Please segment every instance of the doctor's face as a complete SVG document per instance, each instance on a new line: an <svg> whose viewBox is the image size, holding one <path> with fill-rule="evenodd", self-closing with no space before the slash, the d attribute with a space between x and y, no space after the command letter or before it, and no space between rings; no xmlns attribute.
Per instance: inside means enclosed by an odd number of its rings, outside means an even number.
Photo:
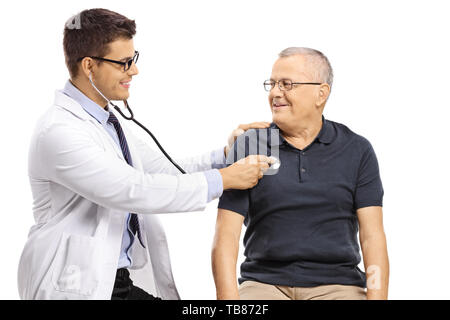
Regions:
<svg viewBox="0 0 450 320"><path fill-rule="evenodd" d="M92 78L94 83L103 94L111 100L123 100L129 98L129 90L133 76L138 74L138 70L134 62L128 70L124 72L124 66L122 65L106 61L102 61L93 65L92 72ZM119 39L109 44L110 52L101 58L125 62L134 56L135 51L133 39Z"/></svg>
<svg viewBox="0 0 450 320"><path fill-rule="evenodd" d="M313 85L309 85L293 84L291 90L280 90L277 83L269 93L269 102L272 113L273 122L278 125L281 129L286 128L295 128L296 125L317 117L317 113L321 113L321 109L317 107L317 101L319 86ZM274 63L270 79L274 81L278 81L283 79L287 79L293 82L316 82L310 69L311 67L307 62L304 56L300 55L294 55L280 58Z"/></svg>

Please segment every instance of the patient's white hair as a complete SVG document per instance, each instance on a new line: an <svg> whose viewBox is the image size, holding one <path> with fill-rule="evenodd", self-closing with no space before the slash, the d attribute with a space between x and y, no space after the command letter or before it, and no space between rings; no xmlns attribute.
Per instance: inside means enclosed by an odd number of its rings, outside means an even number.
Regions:
<svg viewBox="0 0 450 320"><path fill-rule="evenodd" d="M312 74L315 79L312 81L317 81L323 83L327 83L331 89L333 81L333 71L330 63L327 57L321 52L317 50L305 47L289 47L280 52L279 55L280 58L295 55L301 55L306 57L308 63L311 67Z"/></svg>

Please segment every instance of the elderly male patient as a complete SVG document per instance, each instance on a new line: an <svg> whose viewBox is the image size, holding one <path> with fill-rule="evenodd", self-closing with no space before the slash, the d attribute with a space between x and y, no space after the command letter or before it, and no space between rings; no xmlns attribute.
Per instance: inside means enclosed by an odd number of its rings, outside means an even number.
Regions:
<svg viewBox="0 0 450 320"><path fill-rule="evenodd" d="M276 172L267 173L253 189L225 191L220 199L212 255L212 264L218 299L277 299L288 300L343 299L359 300L372 299L387 299L388 291L389 263L382 219L382 206L383 190L376 155L369 141L342 124L325 119L322 114L332 86L333 72L327 57L317 50L306 48L289 48L282 51L273 66L270 80L264 81L264 87L269 93L269 102L273 118L271 128L248 131L236 140L233 151L228 154L238 160L248 154L265 152L280 159L280 165ZM242 223L247 227L244 237L245 259L241 266L241 276L238 283L236 275L236 266ZM359 243L362 249L365 273L358 266L361 260Z"/></svg>

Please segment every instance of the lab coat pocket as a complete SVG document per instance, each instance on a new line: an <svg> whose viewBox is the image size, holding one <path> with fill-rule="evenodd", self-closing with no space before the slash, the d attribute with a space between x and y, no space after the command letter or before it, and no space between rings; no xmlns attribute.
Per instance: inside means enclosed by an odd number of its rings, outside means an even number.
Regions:
<svg viewBox="0 0 450 320"><path fill-rule="evenodd" d="M99 263L96 262L99 257L99 240L95 238L87 236L63 233L55 258L52 276L52 281L54 288L58 291L88 296L92 295L98 285L99 280L98 277L99 274L98 269Z"/></svg>

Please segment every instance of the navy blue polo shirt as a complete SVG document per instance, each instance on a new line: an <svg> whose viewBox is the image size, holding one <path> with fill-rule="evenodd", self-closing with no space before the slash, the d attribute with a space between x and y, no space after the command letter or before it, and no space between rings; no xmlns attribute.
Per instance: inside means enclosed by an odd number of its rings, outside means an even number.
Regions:
<svg viewBox="0 0 450 320"><path fill-rule="evenodd" d="M357 209L370 206L382 206L383 190L376 155L369 141L363 137L354 133L344 125L322 118L322 128L313 142L302 150L296 148L283 139L281 130L273 123L266 129L249 130L238 138L227 160L227 164L251 154L277 155L281 162L280 167L272 174L264 176L255 187L248 190L226 190L219 201L219 208L230 210L245 216L244 223L247 228L244 236L245 260L241 266L241 276L238 283L249 280L271 284L300 287L310 287L329 284L356 285L364 288L366 284L365 273L358 268L361 258L359 253Z"/></svg>

